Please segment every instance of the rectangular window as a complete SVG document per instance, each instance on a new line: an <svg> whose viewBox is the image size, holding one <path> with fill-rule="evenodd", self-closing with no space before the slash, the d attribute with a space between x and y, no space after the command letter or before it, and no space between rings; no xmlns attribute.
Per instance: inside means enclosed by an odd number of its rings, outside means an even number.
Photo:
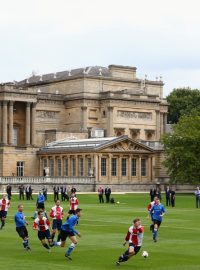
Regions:
<svg viewBox="0 0 200 270"><path fill-rule="evenodd" d="M17 176L24 176L24 162L20 161L17 161Z"/></svg>
<svg viewBox="0 0 200 270"><path fill-rule="evenodd" d="M76 176L76 160L74 157L72 160L72 176Z"/></svg>
<svg viewBox="0 0 200 270"><path fill-rule="evenodd" d="M47 167L47 159L43 159L43 168Z"/></svg>
<svg viewBox="0 0 200 270"><path fill-rule="evenodd" d="M61 163L61 159L58 159L57 162L57 174L58 176L62 176L62 172Z"/></svg>
<svg viewBox="0 0 200 270"><path fill-rule="evenodd" d="M68 176L68 159L65 159L64 168L64 172L65 176Z"/></svg>
<svg viewBox="0 0 200 270"><path fill-rule="evenodd" d="M79 168L80 176L83 176L84 174L84 167L83 158L80 158L79 161Z"/></svg>
<svg viewBox="0 0 200 270"><path fill-rule="evenodd" d="M130 165L132 165L131 170L131 174L132 176L136 176L137 168L137 161L134 157L132 160L132 164Z"/></svg>
<svg viewBox="0 0 200 270"><path fill-rule="evenodd" d="M111 161L111 176L116 176L117 174L117 159L116 158L112 158Z"/></svg>
<svg viewBox="0 0 200 270"><path fill-rule="evenodd" d="M146 159L141 159L141 176L146 176Z"/></svg>
<svg viewBox="0 0 200 270"><path fill-rule="evenodd" d="M88 177L91 173L92 166L92 162L91 158L88 158Z"/></svg>
<svg viewBox="0 0 200 270"><path fill-rule="evenodd" d="M50 176L54 176L54 161L55 160L51 159L49 161L49 168Z"/></svg>
<svg viewBox="0 0 200 270"><path fill-rule="evenodd" d="M122 168L121 166L122 172L122 176L126 176L127 174L127 159L126 158L122 158Z"/></svg>
<svg viewBox="0 0 200 270"><path fill-rule="evenodd" d="M106 158L101 158L101 176L106 176Z"/></svg>

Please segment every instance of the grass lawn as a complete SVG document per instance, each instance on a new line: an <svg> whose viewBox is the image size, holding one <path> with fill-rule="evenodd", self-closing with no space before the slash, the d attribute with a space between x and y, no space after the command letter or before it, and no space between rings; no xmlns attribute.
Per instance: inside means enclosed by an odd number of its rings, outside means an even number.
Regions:
<svg viewBox="0 0 200 270"><path fill-rule="evenodd" d="M149 202L149 198L148 194L128 194L124 195L114 195L115 200L120 202L120 204L98 204L97 195L78 195L80 207L84 209L82 217L77 228L82 235L77 246L72 254L73 261L67 261L64 256L66 248L54 247L50 254L42 247L37 237L37 232L32 230L32 225L33 221L31 218L35 209L35 201L24 201L24 212L29 222L28 228L29 232L30 244L32 251L28 253L22 249L22 242L15 230L13 218L19 203L17 196L13 196L5 227L0 233L0 269L19 270L49 270L53 269L93 270L116 269L115 262L119 256L125 249L122 245L126 233L129 227L132 223L133 218L140 217L145 228L145 232L142 250L148 251L150 256L146 259L141 256L141 252L135 257L120 266L121 269L150 270L200 270L200 264L199 258L200 252L200 209L195 209L195 199L193 195L177 195L176 202L176 208L167 208L167 214L164 218L158 234L158 243L152 242L152 235L149 229L150 221L147 217L147 212L146 207ZM45 206L48 212L53 205L53 197L49 196ZM66 212L68 207L66 202L62 204ZM67 247L71 241L67 240Z"/></svg>

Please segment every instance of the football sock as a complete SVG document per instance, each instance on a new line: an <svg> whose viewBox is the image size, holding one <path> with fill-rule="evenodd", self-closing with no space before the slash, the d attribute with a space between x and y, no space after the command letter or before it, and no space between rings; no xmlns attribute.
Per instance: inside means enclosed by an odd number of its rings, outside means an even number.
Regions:
<svg viewBox="0 0 200 270"><path fill-rule="evenodd" d="M2 222L1 227L2 229L5 225L5 221L4 220L0 221Z"/></svg>
<svg viewBox="0 0 200 270"><path fill-rule="evenodd" d="M57 238L57 242L60 242L61 238L60 233L59 233Z"/></svg>
<svg viewBox="0 0 200 270"><path fill-rule="evenodd" d="M55 236L55 233L52 233L51 237L52 239L53 240Z"/></svg>
<svg viewBox="0 0 200 270"><path fill-rule="evenodd" d="M24 248L26 248L26 241L23 241L22 243Z"/></svg>
<svg viewBox="0 0 200 270"><path fill-rule="evenodd" d="M24 240L24 248L27 248L28 246L28 240Z"/></svg>
<svg viewBox="0 0 200 270"><path fill-rule="evenodd" d="M69 256L73 250L75 248L76 244L72 243L68 249L66 253L67 256Z"/></svg>
<svg viewBox="0 0 200 270"><path fill-rule="evenodd" d="M50 247L45 243L43 244L42 244L46 249L50 249Z"/></svg>
<svg viewBox="0 0 200 270"><path fill-rule="evenodd" d="M61 244L61 242L57 241L59 242L55 242L54 240L53 245L54 246L60 246Z"/></svg>
<svg viewBox="0 0 200 270"><path fill-rule="evenodd" d="M154 229L153 234L153 239L155 240L157 237L157 233L158 233L157 229Z"/></svg>
<svg viewBox="0 0 200 270"><path fill-rule="evenodd" d="M119 262L123 262L128 260L129 258L129 250L127 250L124 254L119 257Z"/></svg>

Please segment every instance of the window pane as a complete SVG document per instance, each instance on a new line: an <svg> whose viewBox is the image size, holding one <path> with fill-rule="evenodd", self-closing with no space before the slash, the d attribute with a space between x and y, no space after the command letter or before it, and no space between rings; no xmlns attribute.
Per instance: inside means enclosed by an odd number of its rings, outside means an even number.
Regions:
<svg viewBox="0 0 200 270"><path fill-rule="evenodd" d="M18 161L17 164L17 169L16 167L17 171L17 176L24 176L24 162L20 161Z"/></svg>
<svg viewBox="0 0 200 270"><path fill-rule="evenodd" d="M146 159L141 159L141 174L142 176L146 176Z"/></svg>
<svg viewBox="0 0 200 270"><path fill-rule="evenodd" d="M61 159L58 159L57 162L57 175L60 176L62 175L61 170Z"/></svg>
<svg viewBox="0 0 200 270"><path fill-rule="evenodd" d="M55 160L51 159L49 161L49 165L50 169L49 167L50 171L50 176L54 176L54 161Z"/></svg>
<svg viewBox="0 0 200 270"><path fill-rule="evenodd" d="M76 160L74 157L72 160L72 176L76 176Z"/></svg>
<svg viewBox="0 0 200 270"><path fill-rule="evenodd" d="M122 158L122 176L126 176L127 174L127 159L126 158Z"/></svg>
<svg viewBox="0 0 200 270"><path fill-rule="evenodd" d="M92 166L91 159L92 158L88 158L88 170L87 174L90 175Z"/></svg>
<svg viewBox="0 0 200 270"><path fill-rule="evenodd" d="M112 158L111 163L111 174L112 176L116 176L117 174L117 159L116 158Z"/></svg>
<svg viewBox="0 0 200 270"><path fill-rule="evenodd" d="M67 175L68 177L68 159L65 159L65 173L64 171L66 177Z"/></svg>
<svg viewBox="0 0 200 270"><path fill-rule="evenodd" d="M136 160L135 158L133 159L132 160L132 166L131 173L132 171L132 176L136 176L137 168L137 167L136 163L137 165Z"/></svg>
<svg viewBox="0 0 200 270"><path fill-rule="evenodd" d="M83 162L83 158L80 158L79 161L79 166L80 176L83 176L84 174Z"/></svg>
<svg viewBox="0 0 200 270"><path fill-rule="evenodd" d="M101 158L101 176L106 176L106 158Z"/></svg>

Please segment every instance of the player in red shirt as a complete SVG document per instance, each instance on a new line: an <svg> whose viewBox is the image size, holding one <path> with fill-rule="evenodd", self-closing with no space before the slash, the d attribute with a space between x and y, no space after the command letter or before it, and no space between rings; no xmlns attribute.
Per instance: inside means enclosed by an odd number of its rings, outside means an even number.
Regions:
<svg viewBox="0 0 200 270"><path fill-rule="evenodd" d="M79 203L77 198L76 197L75 193L72 193L69 201L70 205L70 210L68 212L67 218L68 220L69 216L73 214L74 215L75 215L75 211L78 207L78 205Z"/></svg>
<svg viewBox="0 0 200 270"><path fill-rule="evenodd" d="M50 221L45 217L44 216L44 212L41 210L38 211L38 216L34 221L33 228L34 230L38 230L38 237L44 247L50 252L50 246L51 248L54 244L51 237L50 232ZM46 238L48 241L48 245L45 240Z"/></svg>
<svg viewBox="0 0 200 270"><path fill-rule="evenodd" d="M50 215L50 216L53 220L52 229L52 236L51 234L52 240L53 240L56 233L56 230L58 230L58 238L57 240L59 243L60 239L60 232L62 224L62 220L64 216L63 208L60 206L60 202L61 201L57 200L55 206L51 208Z"/></svg>
<svg viewBox="0 0 200 270"><path fill-rule="evenodd" d="M129 229L125 238L125 241L123 245L125 246L127 242L129 243L129 247L127 251L126 251L121 255L116 263L117 266L119 266L121 262L124 262L130 259L130 258L138 253L142 245L143 235L144 231L144 227L141 224L141 222L139 218L137 218L133 220L133 224Z"/></svg>
<svg viewBox="0 0 200 270"><path fill-rule="evenodd" d="M1 225L0 229L4 229L3 228L5 225L5 221L7 216L7 212L10 206L10 202L6 197L6 195L3 195L2 199L0 199L0 215Z"/></svg>

